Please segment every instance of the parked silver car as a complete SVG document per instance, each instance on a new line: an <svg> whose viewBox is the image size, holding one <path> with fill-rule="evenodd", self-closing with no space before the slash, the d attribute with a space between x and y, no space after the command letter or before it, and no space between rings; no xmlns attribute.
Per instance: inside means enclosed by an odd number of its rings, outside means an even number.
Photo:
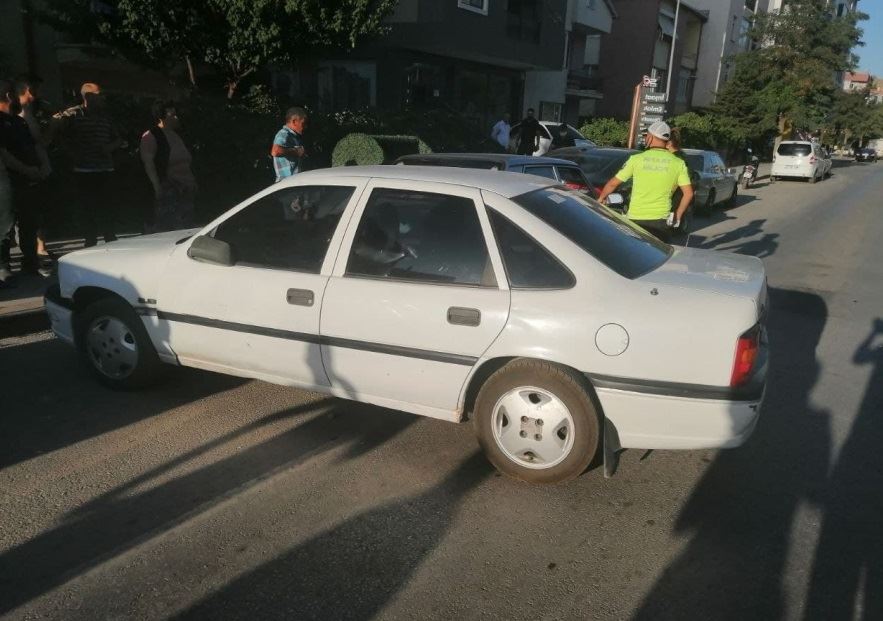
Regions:
<svg viewBox="0 0 883 621"><path fill-rule="evenodd" d="M693 184L695 195L694 202L696 214L707 215L711 213L715 207L722 203L729 207L734 205L738 190L738 176L735 169L727 168L720 156L714 151L691 149L682 149L684 154Z"/></svg>

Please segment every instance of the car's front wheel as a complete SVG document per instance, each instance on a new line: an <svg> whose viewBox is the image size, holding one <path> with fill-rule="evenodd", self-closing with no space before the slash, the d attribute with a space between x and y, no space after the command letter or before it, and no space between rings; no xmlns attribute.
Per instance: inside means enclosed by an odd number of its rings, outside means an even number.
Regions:
<svg viewBox="0 0 883 621"><path fill-rule="evenodd" d="M531 483L559 483L573 478L584 472L595 456L600 446L600 420L584 380L577 373L547 362L523 359L511 362L492 375L483 386L476 401L474 421L479 442L489 460L504 474Z"/></svg>
<svg viewBox="0 0 883 621"><path fill-rule="evenodd" d="M79 352L99 381L113 389L127 390L146 386L161 378L163 366L144 326L130 305L121 299L105 298L91 304L76 318L76 339Z"/></svg>

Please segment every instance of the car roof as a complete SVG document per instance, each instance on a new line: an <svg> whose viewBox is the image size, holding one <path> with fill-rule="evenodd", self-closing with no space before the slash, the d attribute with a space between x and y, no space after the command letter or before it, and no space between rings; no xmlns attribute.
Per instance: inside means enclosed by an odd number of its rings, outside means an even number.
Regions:
<svg viewBox="0 0 883 621"><path fill-rule="evenodd" d="M688 149L681 149L682 153L693 155L697 155L707 153L718 153L714 151L698 149L686 148Z"/></svg>
<svg viewBox="0 0 883 621"><path fill-rule="evenodd" d="M576 146L572 147L563 147L549 152L563 157L568 156L585 155L594 156L633 154L640 153L640 151L635 149L630 149L622 147L595 147Z"/></svg>
<svg viewBox="0 0 883 621"><path fill-rule="evenodd" d="M805 140L784 140L779 143L780 144L807 144L809 145L816 144L811 141Z"/></svg>
<svg viewBox="0 0 883 621"><path fill-rule="evenodd" d="M557 158L538 156L507 154L481 153L433 153L429 154L412 154L399 157L395 163L414 160L418 161L435 160L441 161L452 160L484 161L509 165L540 164L574 166L572 161Z"/></svg>
<svg viewBox="0 0 883 621"><path fill-rule="evenodd" d="M352 177L442 183L475 188L496 193L504 197L509 198L546 187L557 185L556 181L537 176L519 173L452 167L375 165L377 166L357 166L326 168L299 173L279 182L280 185L294 185L306 180L320 182L325 179L331 180L340 177Z"/></svg>

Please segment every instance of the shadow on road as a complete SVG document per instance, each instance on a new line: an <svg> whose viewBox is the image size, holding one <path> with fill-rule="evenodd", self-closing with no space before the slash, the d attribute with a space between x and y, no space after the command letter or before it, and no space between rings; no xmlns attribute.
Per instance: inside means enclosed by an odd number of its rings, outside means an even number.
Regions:
<svg viewBox="0 0 883 621"><path fill-rule="evenodd" d="M213 394L233 389L246 380L188 369L177 370L162 387L136 393L111 391L96 382L71 348L57 340L46 340L0 349L0 366L3 384L0 398L0 469L163 413Z"/></svg>
<svg viewBox="0 0 883 621"><path fill-rule="evenodd" d="M465 496L493 472L481 454L475 454L450 473L441 483L426 492L364 512L319 535L236 580L178 617L182 619L217 619L221 618L256 619L373 619L401 588L427 555L440 544Z"/></svg>
<svg viewBox="0 0 883 621"><path fill-rule="evenodd" d="M360 442L359 455L375 449L411 424L414 416L386 411L383 416L372 416L381 409L344 401L328 399L303 405L270 415L159 467L97 499L65 517L59 525L0 555L0 615L50 590L113 555L121 553L144 539L169 529L198 512L207 510L231 494L267 477L344 443ZM315 417L259 444L236 451L225 458L142 491L137 488L163 478L171 469L257 428L285 419L294 419L310 413Z"/></svg>
<svg viewBox="0 0 883 621"><path fill-rule="evenodd" d="M770 334L772 357L766 398L758 426L752 438L742 449L720 452L702 477L675 523L675 535L690 538L684 550L664 571L642 603L636 619L778 619L784 616L782 576L788 550L791 545L795 511L802 502L819 503L825 483L830 455L829 414L812 406L809 395L821 372L815 351L829 315L825 301L816 294L771 288L771 313Z"/></svg>
<svg viewBox="0 0 883 621"><path fill-rule="evenodd" d="M872 373L852 428L833 469L824 503L824 515L819 543L817 547L805 619L817 620L883 619L883 491L883 340L883 320L877 318L868 337L860 344L852 359L856 365L872 365Z"/></svg>
<svg viewBox="0 0 883 621"><path fill-rule="evenodd" d="M690 246L695 248L712 249L754 256L761 258L769 257L777 251L779 244L777 233L764 233L764 227L765 219L755 219L746 224L727 232L709 237L696 234L692 235Z"/></svg>

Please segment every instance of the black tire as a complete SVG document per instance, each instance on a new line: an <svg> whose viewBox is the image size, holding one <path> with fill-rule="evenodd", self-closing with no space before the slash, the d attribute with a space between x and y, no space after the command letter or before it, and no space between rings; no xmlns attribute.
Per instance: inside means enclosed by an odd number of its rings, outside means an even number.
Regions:
<svg viewBox="0 0 883 621"><path fill-rule="evenodd" d="M572 479L583 473L595 457L601 445L601 420L592 399L587 381L575 372L551 363L527 359L519 359L511 362L490 376L479 392L475 405L474 425L479 443L489 461L499 470L510 477L530 483L540 484L559 483ZM538 454L542 437L543 417L540 408L547 404L535 405L538 416L508 420L508 412L503 408L496 412L498 403L504 396L516 394L521 387L527 395L526 404L540 402L532 400L536 394L529 390L535 388L550 394L564 406L569 414L568 430L562 437L560 428L555 432L560 441L570 445L569 451L563 451L559 462L552 461L549 467L531 467L523 465L504 451L496 438L495 418L509 421L500 428L505 429L510 425L521 425L520 437L529 438L526 434L541 431L536 436ZM530 450L525 450L525 461L535 459ZM526 439L528 445L533 439Z"/></svg>
<svg viewBox="0 0 883 621"><path fill-rule="evenodd" d="M736 201L738 194L738 184L734 184L733 190L730 197L728 198L726 203L727 209L734 208L736 205Z"/></svg>
<svg viewBox="0 0 883 621"><path fill-rule="evenodd" d="M777 177L773 175L770 175L770 182L771 184L776 182L777 181Z"/></svg>
<svg viewBox="0 0 883 621"><path fill-rule="evenodd" d="M142 322L130 305L120 298L111 297L96 301L75 317L75 333L77 348L83 360L101 383L115 390L132 390L150 385L162 378L165 366L161 362ZM117 327L121 330L115 333L111 327Z"/></svg>
<svg viewBox="0 0 883 621"><path fill-rule="evenodd" d="M715 201L716 197L715 190L711 189L707 197L706 201L701 210L701 213L706 217L711 215L714 209Z"/></svg>

